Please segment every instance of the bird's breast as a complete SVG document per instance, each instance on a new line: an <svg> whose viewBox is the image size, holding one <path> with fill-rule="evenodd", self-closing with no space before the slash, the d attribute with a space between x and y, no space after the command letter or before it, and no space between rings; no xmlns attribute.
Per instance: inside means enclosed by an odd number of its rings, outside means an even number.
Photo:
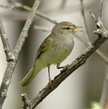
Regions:
<svg viewBox="0 0 108 109"><path fill-rule="evenodd" d="M67 58L69 54L70 54L72 50L74 45L74 41L73 40L65 39L67 40L62 40L56 39L58 40L54 40L53 44L49 47L47 51L45 51L41 57L41 60L45 62L45 64L56 64L60 63Z"/></svg>

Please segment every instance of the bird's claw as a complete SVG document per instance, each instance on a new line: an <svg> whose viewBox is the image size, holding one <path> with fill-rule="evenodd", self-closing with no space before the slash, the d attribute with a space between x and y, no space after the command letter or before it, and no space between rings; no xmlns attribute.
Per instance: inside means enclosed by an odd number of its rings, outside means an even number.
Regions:
<svg viewBox="0 0 108 109"><path fill-rule="evenodd" d="M54 89L52 85L52 83L53 79L52 81L50 77L49 79L49 85L50 85L52 89Z"/></svg>
<svg viewBox="0 0 108 109"><path fill-rule="evenodd" d="M67 63L66 67L65 65L61 71L62 72L66 71L67 70L68 70L69 65Z"/></svg>

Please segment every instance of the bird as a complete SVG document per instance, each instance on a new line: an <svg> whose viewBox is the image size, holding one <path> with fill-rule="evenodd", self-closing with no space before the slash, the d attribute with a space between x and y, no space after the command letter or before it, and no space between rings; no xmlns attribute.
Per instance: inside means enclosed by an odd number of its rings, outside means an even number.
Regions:
<svg viewBox="0 0 108 109"><path fill-rule="evenodd" d="M42 69L47 67L48 68L49 84L51 84L51 80L52 82L50 75L50 66L53 64L57 65L57 69L63 68L66 66L60 66L61 62L65 60L71 52L72 51L74 46L74 42L73 37L74 39L74 34L78 32L82 32L82 30L76 30L77 28L81 28L79 27L78 27L72 23L71 22L63 21L64 22L57 23L53 28L50 35L43 41L38 50L37 53L34 65L33 66L26 76L24 77L20 83L20 86L23 87L28 86L34 79L37 75Z"/></svg>

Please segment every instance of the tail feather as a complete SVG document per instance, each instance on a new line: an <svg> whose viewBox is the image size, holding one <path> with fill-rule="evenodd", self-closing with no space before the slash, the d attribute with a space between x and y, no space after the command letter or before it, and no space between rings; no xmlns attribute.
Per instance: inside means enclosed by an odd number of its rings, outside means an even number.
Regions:
<svg viewBox="0 0 108 109"><path fill-rule="evenodd" d="M29 72L23 79L20 83L20 86L23 87L27 86L31 83L35 76L33 75L34 73L33 74L34 70L34 66Z"/></svg>
<svg viewBox="0 0 108 109"><path fill-rule="evenodd" d="M37 59L34 66L33 67L29 72L23 79L20 83L19 85L22 87L28 86L33 80L41 70L47 66L47 65L40 63L42 62L38 59Z"/></svg>

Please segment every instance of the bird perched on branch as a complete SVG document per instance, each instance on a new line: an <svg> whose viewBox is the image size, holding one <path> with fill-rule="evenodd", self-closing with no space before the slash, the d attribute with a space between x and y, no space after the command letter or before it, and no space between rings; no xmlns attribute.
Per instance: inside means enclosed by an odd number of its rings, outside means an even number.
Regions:
<svg viewBox="0 0 108 109"><path fill-rule="evenodd" d="M49 82L51 84L50 72L50 68L51 64L56 64L58 69L62 68L64 67L60 67L60 63L66 59L71 52L73 48L74 44L74 39L73 41L74 35L74 34L78 32L82 32L82 30L75 30L80 27L78 27L73 24L69 22L63 21L65 22L63 22L56 24L52 30L51 34L46 38L40 46L37 53L34 66L33 66L29 72L20 83L20 86L25 87L23 86L28 86L33 80L42 69L46 67L48 68Z"/></svg>

